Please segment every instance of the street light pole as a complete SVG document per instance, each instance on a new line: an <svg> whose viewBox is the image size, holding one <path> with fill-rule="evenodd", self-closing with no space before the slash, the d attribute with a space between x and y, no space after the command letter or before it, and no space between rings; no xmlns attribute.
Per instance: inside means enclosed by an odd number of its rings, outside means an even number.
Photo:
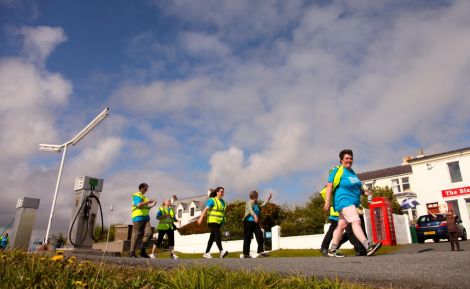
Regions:
<svg viewBox="0 0 470 289"><path fill-rule="evenodd" d="M56 185L53 199L52 206L48 223L45 238L45 244L47 244L50 230L51 222L53 217L57 196L60 184L63 167L66 152L68 143L66 143L63 148L62 158L61 161L58 176Z"/></svg>
<svg viewBox="0 0 470 289"><path fill-rule="evenodd" d="M60 166L56 185L50 215L47 227L45 239L45 244L48 244L48 240L50 231L51 224L54 212L55 206L60 184L63 167L66 152L69 145L75 145L82 139L102 121L109 115L109 108L106 108L85 127L76 135L70 140L61 145L39 144L39 149L43 151L54 152L61 152L63 149L63 152Z"/></svg>

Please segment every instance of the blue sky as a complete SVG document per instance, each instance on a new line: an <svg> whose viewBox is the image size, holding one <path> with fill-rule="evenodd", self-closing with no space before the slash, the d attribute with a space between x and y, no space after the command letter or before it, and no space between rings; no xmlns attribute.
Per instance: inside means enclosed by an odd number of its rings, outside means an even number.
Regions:
<svg viewBox="0 0 470 289"><path fill-rule="evenodd" d="M0 0L0 150L0 188L3 200L0 206L0 226L5 225L14 214L18 196L40 197L41 205L37 219L37 231L45 230L61 156L37 151L37 143L62 143L76 133L105 107L110 107L110 116L79 144L68 151L52 232L67 231L74 178L85 175L105 178L103 205L116 207L115 222L128 223L130 195L142 181L150 184L150 196L160 201L175 194L181 197L204 194L208 187L225 186L227 200L245 199L250 190L273 191L276 203L303 203L325 183L327 170L337 163L339 150L351 147L355 153L355 168L358 172L399 165L404 155L415 155L419 148L430 154L469 146L469 92L470 48L470 4L466 1L227 1L199 0L149 1L35 1Z"/></svg>

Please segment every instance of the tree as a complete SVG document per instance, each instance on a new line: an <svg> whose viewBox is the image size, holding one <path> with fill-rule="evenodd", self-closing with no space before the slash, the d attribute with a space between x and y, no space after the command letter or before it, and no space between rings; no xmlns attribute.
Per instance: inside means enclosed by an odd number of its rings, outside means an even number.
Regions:
<svg viewBox="0 0 470 289"><path fill-rule="evenodd" d="M374 197L383 197L387 198L390 202L392 210L393 213L401 215L402 213L401 207L396 198L393 189L389 188L388 186L384 187L373 186L371 190L373 198ZM364 208L369 208L369 204L367 198L367 196L363 196L361 200L361 203Z"/></svg>

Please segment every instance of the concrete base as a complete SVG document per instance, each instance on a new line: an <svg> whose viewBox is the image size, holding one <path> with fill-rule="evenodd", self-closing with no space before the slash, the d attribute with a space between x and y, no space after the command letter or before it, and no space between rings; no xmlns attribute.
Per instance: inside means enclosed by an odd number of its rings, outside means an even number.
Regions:
<svg viewBox="0 0 470 289"><path fill-rule="evenodd" d="M102 250L86 247L88 248L61 248L57 250L63 251L64 255L65 256L70 257L68 256L91 255L97 255L102 256L104 252ZM122 255L118 252L111 252L107 251L104 256L120 256Z"/></svg>
<svg viewBox="0 0 470 289"><path fill-rule="evenodd" d="M130 248L130 240L121 240L117 241L109 242L106 246L106 242L94 243L92 248L98 250L102 251L106 250L108 252L114 252L118 253L125 252L129 252Z"/></svg>

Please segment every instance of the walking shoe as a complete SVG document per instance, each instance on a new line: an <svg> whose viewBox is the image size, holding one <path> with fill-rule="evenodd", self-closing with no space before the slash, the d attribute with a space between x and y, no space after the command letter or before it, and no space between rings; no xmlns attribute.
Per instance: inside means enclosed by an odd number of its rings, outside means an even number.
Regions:
<svg viewBox="0 0 470 289"><path fill-rule="evenodd" d="M323 257L328 257L328 249L322 248L320 249L320 253L321 253Z"/></svg>
<svg viewBox="0 0 470 289"><path fill-rule="evenodd" d="M371 256L372 255L378 250L381 248L382 244L381 242L374 244L370 244L367 250L367 256Z"/></svg>
<svg viewBox="0 0 470 289"><path fill-rule="evenodd" d="M220 258L223 258L227 256L229 252L226 250L222 250L220 253Z"/></svg>
<svg viewBox="0 0 470 289"><path fill-rule="evenodd" d="M251 258L256 258L261 257L261 254L257 253L253 253L251 256Z"/></svg>
<svg viewBox="0 0 470 289"><path fill-rule="evenodd" d="M346 257L337 249L333 250L328 250L328 253L327 253L329 257Z"/></svg>
<svg viewBox="0 0 470 289"><path fill-rule="evenodd" d="M261 257L268 257L269 255L269 253L267 252L260 252L259 255L260 253Z"/></svg>
<svg viewBox="0 0 470 289"><path fill-rule="evenodd" d="M136 252L131 252L129 256L129 257L133 258L137 258L136 254L134 253Z"/></svg>
<svg viewBox="0 0 470 289"><path fill-rule="evenodd" d="M204 253L203 256L203 258L207 258L208 259L212 258L211 254L209 253Z"/></svg>
<svg viewBox="0 0 470 289"><path fill-rule="evenodd" d="M150 258L155 259L156 259L156 255L153 253L149 255Z"/></svg>
<svg viewBox="0 0 470 289"><path fill-rule="evenodd" d="M245 255L242 253L241 255L240 253L240 258L251 258L251 256L249 255Z"/></svg>
<svg viewBox="0 0 470 289"><path fill-rule="evenodd" d="M147 253L144 251L142 251L140 255L142 258L150 258L149 254L148 256Z"/></svg>
<svg viewBox="0 0 470 289"><path fill-rule="evenodd" d="M173 260L179 259L179 256L178 256L174 254L172 255L170 255L170 259L175 259Z"/></svg>

